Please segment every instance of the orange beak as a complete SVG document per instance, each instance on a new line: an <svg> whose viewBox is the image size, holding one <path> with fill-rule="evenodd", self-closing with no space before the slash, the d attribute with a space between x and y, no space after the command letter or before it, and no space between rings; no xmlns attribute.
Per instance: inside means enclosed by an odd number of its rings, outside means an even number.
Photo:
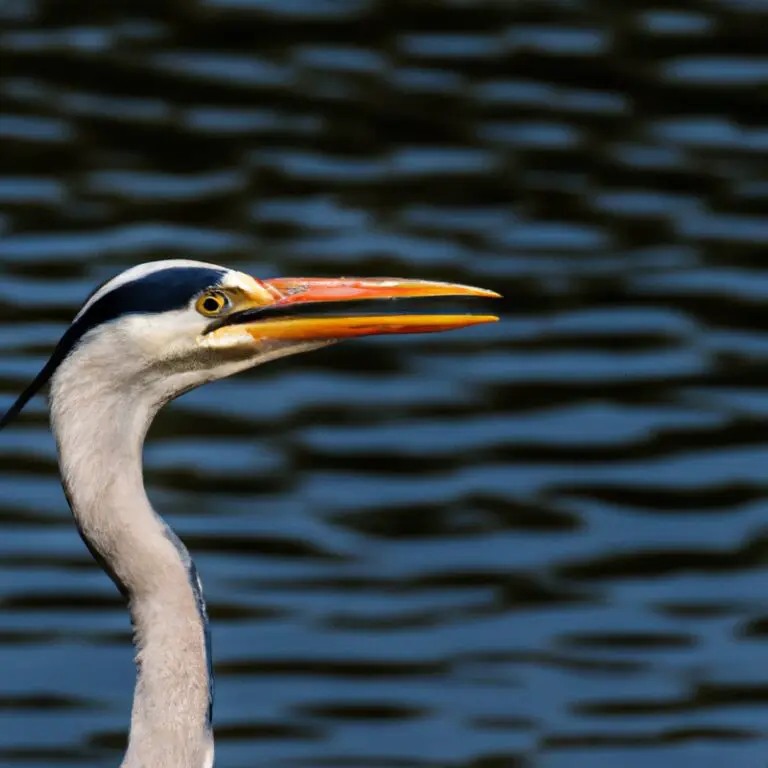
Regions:
<svg viewBox="0 0 768 768"><path fill-rule="evenodd" d="M215 329L216 333L229 331L246 332L255 340L332 340L371 335L437 332L497 321L498 317L491 315L450 314L441 315L387 314L333 316L311 314L308 305L351 301L430 297L453 297L464 296L498 298L499 294L489 290L456 284L391 278L277 278L258 281L259 291L243 310L233 312Z"/></svg>

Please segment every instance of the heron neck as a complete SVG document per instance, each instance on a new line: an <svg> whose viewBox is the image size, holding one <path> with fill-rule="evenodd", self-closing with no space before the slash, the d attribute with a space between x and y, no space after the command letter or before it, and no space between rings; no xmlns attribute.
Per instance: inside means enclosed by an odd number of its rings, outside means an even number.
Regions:
<svg viewBox="0 0 768 768"><path fill-rule="evenodd" d="M122 768L145 768L152 765L167 768L212 768L213 752L210 718L212 686L205 606L197 573L185 547L153 509L145 492L142 474L142 452L145 435L158 406L139 393L131 400L104 387L86 388L81 377L69 385L65 370L54 379L51 392L51 421L57 444L64 489L81 535L89 549L128 600L134 632L137 672L129 742Z"/></svg>

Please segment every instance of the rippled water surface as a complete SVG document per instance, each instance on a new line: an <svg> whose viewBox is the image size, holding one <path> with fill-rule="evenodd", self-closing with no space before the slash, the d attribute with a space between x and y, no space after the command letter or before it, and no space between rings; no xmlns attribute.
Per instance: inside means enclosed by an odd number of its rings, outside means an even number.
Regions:
<svg viewBox="0 0 768 768"><path fill-rule="evenodd" d="M603 767L751 768L768 764L768 169L768 3L763 0L471 2L467 0L202 0L109 2L8 0L0 4L0 408L6 407L37 370L93 285L130 264L174 255L215 261L259 275L396 274L479 284L505 293L501 323L448 335L360 341L286 360L191 393L165 410L149 437L146 468L150 495L192 550L207 587L215 649L217 764L224 768L599 768ZM15 425L0 435L0 766L116 766L124 747L134 675L128 617L113 587L91 559L75 530L60 487L43 398L37 398Z"/></svg>

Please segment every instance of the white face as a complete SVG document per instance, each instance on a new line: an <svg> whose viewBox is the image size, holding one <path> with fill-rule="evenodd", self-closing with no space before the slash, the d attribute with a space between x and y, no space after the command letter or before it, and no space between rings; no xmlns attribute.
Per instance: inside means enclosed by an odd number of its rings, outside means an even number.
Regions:
<svg viewBox="0 0 768 768"><path fill-rule="evenodd" d="M88 330L54 375L54 381L76 368L78 377L97 378L112 390L141 388L160 402L164 402L205 383L229 376L273 359L326 346L334 342L327 340L306 341L256 338L236 325L228 326L217 332L208 332L216 320L242 308L272 304L277 297L266 285L246 274L199 262L172 260L141 265L121 274L94 293L75 318L75 323L87 315L98 301L107 302L118 295L115 291L124 290L155 273L177 268L212 269L220 271L208 289L195 290L181 308L151 312L130 312Z"/></svg>
<svg viewBox="0 0 768 768"><path fill-rule="evenodd" d="M265 306L273 301L273 296L251 276L232 270L226 270L218 283L209 290L195 293L183 308L157 313L128 315L115 322L119 328L145 356L159 360L171 360L197 354L208 349L234 349L249 355L257 354L259 350L254 348L254 340L250 335L233 333L219 335L206 333L217 318L239 309L238 304L262 299ZM215 267L204 263L175 260L155 263L174 266L192 265ZM135 270L129 270L115 280L120 280Z"/></svg>

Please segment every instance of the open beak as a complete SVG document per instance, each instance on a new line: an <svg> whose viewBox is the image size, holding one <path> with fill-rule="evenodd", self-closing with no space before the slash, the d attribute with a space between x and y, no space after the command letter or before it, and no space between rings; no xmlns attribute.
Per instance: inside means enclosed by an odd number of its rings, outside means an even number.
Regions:
<svg viewBox="0 0 768 768"><path fill-rule="evenodd" d="M456 284L391 278L277 278L257 281L259 289L244 308L238 308L210 330L218 334L230 332L246 332L255 340L332 340L371 335L437 332L497 321L498 317L491 315L450 314L437 315L399 314L324 315L310 314L308 305L326 305L337 302L404 298L469 296L499 299L499 294L489 290Z"/></svg>

